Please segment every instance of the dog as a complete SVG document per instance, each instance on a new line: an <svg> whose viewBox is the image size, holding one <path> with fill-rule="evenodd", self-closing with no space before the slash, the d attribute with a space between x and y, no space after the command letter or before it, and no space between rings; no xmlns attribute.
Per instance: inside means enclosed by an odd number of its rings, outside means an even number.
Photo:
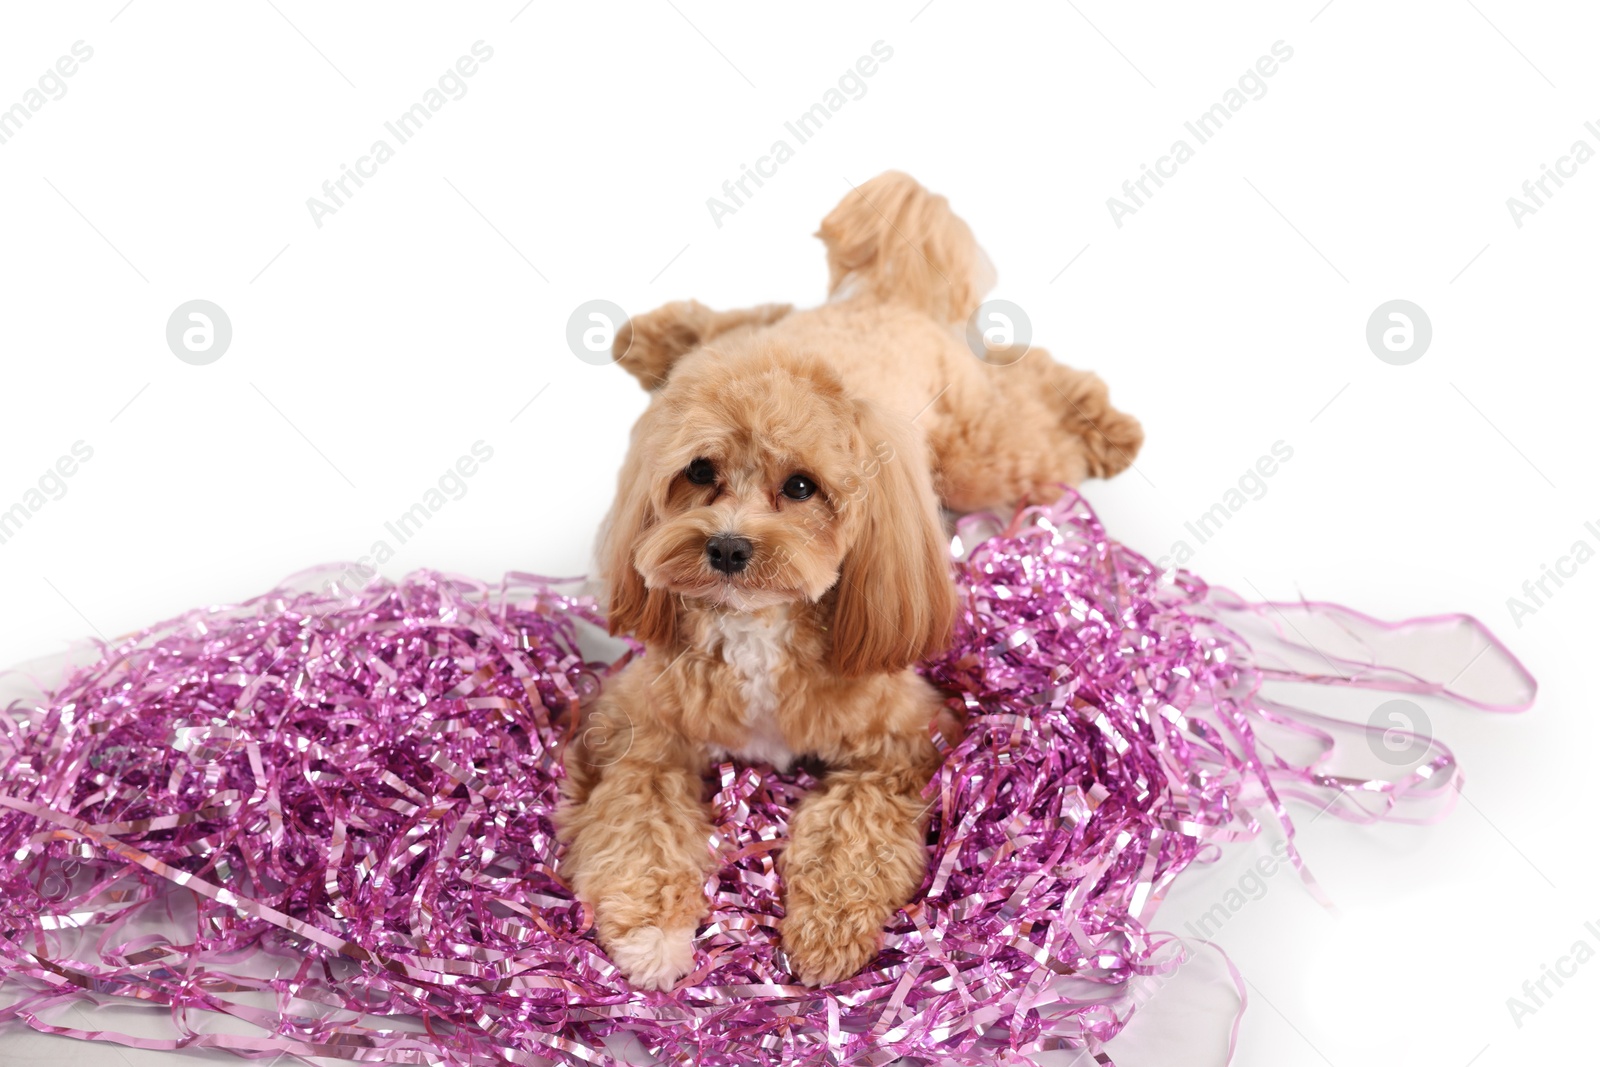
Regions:
<svg viewBox="0 0 1600 1067"><path fill-rule="evenodd" d="M925 785L938 767L933 731L960 736L940 694L911 667L948 646L958 609L940 506L959 512L1053 497L1090 476L1109 477L1129 465L1144 439L1138 421L1112 408L1100 378L1056 363L1039 349L993 348L975 356L962 332L994 278L987 258L947 202L902 173L888 172L853 190L822 222L831 300L808 311L777 304L721 313L689 300L632 319L617 333L613 353L652 395L634 430L598 550L609 628L642 641L646 651L610 680L566 742L562 800L556 816L563 879L593 911L598 942L634 987L669 990L694 967L696 930L708 911L705 886L718 864L701 779L710 766L729 758L787 769L803 756L822 764L818 785L795 808L777 864L785 893L780 943L792 974L810 987L854 976L878 953L883 927L920 886L927 867Z"/></svg>

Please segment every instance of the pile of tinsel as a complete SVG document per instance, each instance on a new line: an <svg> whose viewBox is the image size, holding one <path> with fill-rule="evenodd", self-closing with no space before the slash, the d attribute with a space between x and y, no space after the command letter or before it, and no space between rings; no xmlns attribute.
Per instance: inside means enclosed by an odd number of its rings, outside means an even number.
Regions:
<svg viewBox="0 0 1600 1067"><path fill-rule="evenodd" d="M106 646L98 660L0 720L0 1016L52 1032L152 1048L191 1047L414 1064L610 1064L624 1042L681 1067L747 1067L751 1064L994 1064L1055 1047L1099 1050L1129 1019L1134 981L1175 966L1151 924L1167 887L1194 861L1264 830L1294 836L1283 798L1298 795L1350 817L1372 817L1453 786L1458 771L1447 749L1428 741L1414 766L1388 782L1337 776L1327 768L1337 724L1265 698L1264 678L1447 693L1447 684L1356 657L1328 654L1325 668L1270 667L1242 634L1246 623L1305 653L1294 618L1371 621L1317 605L1247 605L1185 573L1165 574L1109 537L1079 496L974 530L964 525L954 569L965 608L955 647L921 669L965 711L968 733L930 784L929 877L888 929L882 952L860 976L821 990L798 986L776 949L782 895L774 864L792 805L811 783L804 773L725 764L706 788L725 850L694 972L670 993L632 990L592 939L592 917L559 880L553 822L564 732L616 664L585 660L578 637L600 620L569 584L512 574L496 588L427 572L361 589L279 590L234 607L197 610ZM71 1003L157 1005L170 1037L82 1029L62 1010ZM1531 701L1532 680L1480 626L1457 618L1526 686L1503 709ZM1316 752L1293 760L1269 739L1286 733ZM219 1012L254 1028L202 1026Z"/></svg>

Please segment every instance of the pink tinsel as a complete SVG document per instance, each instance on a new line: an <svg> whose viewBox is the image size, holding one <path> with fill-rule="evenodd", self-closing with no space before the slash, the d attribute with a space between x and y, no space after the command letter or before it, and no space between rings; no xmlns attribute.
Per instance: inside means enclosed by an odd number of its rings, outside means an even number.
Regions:
<svg viewBox="0 0 1600 1067"><path fill-rule="evenodd" d="M1263 680L1388 688L1514 711L1531 703L1533 680L1477 622L1460 616L1389 627L1329 605L1249 605L1182 572L1167 576L1108 536L1074 493L1056 505L963 524L959 540L979 543L955 565L966 608L955 648L922 669L966 709L969 731L931 784L930 869L924 888L890 926L883 951L862 976L819 991L794 984L775 948L782 899L773 859L807 775L725 763L706 787L726 853L694 972L670 994L633 991L591 939L591 917L558 880L552 826L563 730L610 668L579 653L578 634L599 621L594 606L549 580L512 574L497 589L428 572L354 592L276 591L236 607L196 611L115 643L43 700L0 717L0 963L11 1006L0 1012L42 1030L154 1048L198 1046L400 1063L616 1063L605 1042L630 1035L666 1063L726 1067L762 1062L887 1064L899 1057L972 1066L1050 1048L1098 1048L1128 1021L1132 980L1177 966L1151 924L1166 888L1191 863L1274 824L1294 840L1283 798L1298 797L1352 819L1447 805L1460 773L1447 749L1423 737L1416 765L1391 782L1332 773L1335 738L1370 739L1370 729L1284 706L1259 692ZM1384 635L1457 633L1512 682L1501 700L1474 700L1425 672L1375 656ZM165 1005L180 1036L162 1039L76 1028L58 1021L67 1002ZM205 1012L232 1014L261 1028L256 1038L199 1029Z"/></svg>

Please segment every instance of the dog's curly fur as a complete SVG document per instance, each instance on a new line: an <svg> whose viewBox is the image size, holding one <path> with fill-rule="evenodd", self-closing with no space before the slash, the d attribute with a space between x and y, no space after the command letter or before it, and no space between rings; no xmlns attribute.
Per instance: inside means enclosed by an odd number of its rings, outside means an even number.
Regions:
<svg viewBox="0 0 1600 1067"><path fill-rule="evenodd" d="M612 631L636 634L648 650L613 679L569 740L558 829L566 846L561 869L579 898L594 907L599 940L633 984L668 989L693 967L695 931L707 911L706 882L717 863L701 780L711 761L731 757L785 765L802 754L822 761L827 773L793 813L779 868L786 894L781 939L794 972L809 985L854 975L876 952L883 925L919 886L926 869L924 786L937 766L930 730L958 731L936 692L910 666L949 641L957 606L938 507L962 511L1052 496L1054 486L1121 471L1143 442L1138 422L1110 407L1105 385L1092 374L1063 367L1041 350L973 355L960 331L993 281L989 262L945 200L892 171L852 191L821 224L830 270L830 303L802 312L781 304L721 313L689 300L637 317L618 332L614 352L653 396L636 426L599 551ZM746 539L752 555L744 569L725 574L708 562L707 540L730 533ZM784 492L797 473L815 485L814 495Z"/></svg>

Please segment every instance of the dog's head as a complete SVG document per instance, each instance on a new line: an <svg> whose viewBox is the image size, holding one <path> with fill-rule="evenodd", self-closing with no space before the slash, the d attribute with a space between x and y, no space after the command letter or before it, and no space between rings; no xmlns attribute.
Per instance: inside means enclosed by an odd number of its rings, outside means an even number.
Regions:
<svg viewBox="0 0 1600 1067"><path fill-rule="evenodd" d="M823 362L753 344L731 352L703 350L680 361L636 426L600 552L610 596L609 623L613 632L631 632L647 643L670 644L676 637L680 607L690 602L743 613L785 603L822 601L831 607L831 656L833 669L847 675L896 670L945 647L954 622L955 598L924 444L909 423L849 394Z"/></svg>

